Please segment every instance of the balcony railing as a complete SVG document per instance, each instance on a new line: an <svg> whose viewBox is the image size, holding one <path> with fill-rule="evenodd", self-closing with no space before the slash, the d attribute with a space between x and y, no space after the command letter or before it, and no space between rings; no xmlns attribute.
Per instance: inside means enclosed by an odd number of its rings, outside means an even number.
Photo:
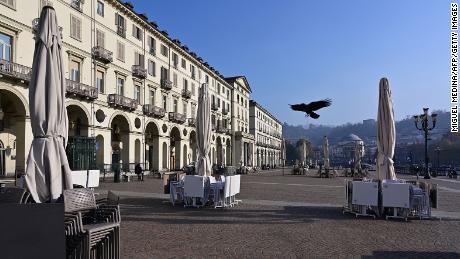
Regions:
<svg viewBox="0 0 460 259"><path fill-rule="evenodd" d="M71 97L82 98L90 100L94 100L98 98L98 88L94 87L78 82L67 79L66 80L66 96Z"/></svg>
<svg viewBox="0 0 460 259"><path fill-rule="evenodd" d="M6 77L10 79L17 80L22 83L26 84L29 83L31 76L32 69L26 66L25 66L5 60L0 60L0 77Z"/></svg>
<svg viewBox="0 0 460 259"><path fill-rule="evenodd" d="M218 133L224 134L228 134L230 131L228 128L220 125L218 125L216 131Z"/></svg>
<svg viewBox="0 0 460 259"><path fill-rule="evenodd" d="M173 122L181 124L185 123L186 120L185 115L175 112L169 112L169 119L172 123Z"/></svg>
<svg viewBox="0 0 460 259"><path fill-rule="evenodd" d="M219 108L216 103L212 103L211 105L211 109L214 111L217 111Z"/></svg>
<svg viewBox="0 0 460 259"><path fill-rule="evenodd" d="M118 25L117 28L117 34L122 37L125 38L126 38L126 30L125 26L122 26Z"/></svg>
<svg viewBox="0 0 460 259"><path fill-rule="evenodd" d="M152 117L159 118L163 118L165 115L165 109L161 108L163 107L158 107L151 104L145 104L143 107L143 111L145 115Z"/></svg>
<svg viewBox="0 0 460 259"><path fill-rule="evenodd" d="M172 88L172 82L170 80L166 79L161 79L161 88L167 90L171 90Z"/></svg>
<svg viewBox="0 0 460 259"><path fill-rule="evenodd" d="M236 131L235 133L235 137L238 138L243 138L252 139L252 140L254 139L254 135L253 135L249 133L247 133L243 131Z"/></svg>
<svg viewBox="0 0 460 259"><path fill-rule="evenodd" d="M186 89L183 89L182 92L182 96L183 98L190 99L191 97L191 91Z"/></svg>
<svg viewBox="0 0 460 259"><path fill-rule="evenodd" d="M136 100L129 98L116 94L109 94L108 97L108 102L109 104L122 109L135 110L137 107L138 103Z"/></svg>
<svg viewBox="0 0 460 259"><path fill-rule="evenodd" d="M139 78L145 79L147 76L147 71L143 66L139 65L133 65L132 68L132 75Z"/></svg>
<svg viewBox="0 0 460 259"><path fill-rule="evenodd" d="M192 127L196 127L196 119L194 118L189 118L188 121L188 125Z"/></svg>
<svg viewBox="0 0 460 259"><path fill-rule="evenodd" d="M107 50L100 46L96 46L92 48L92 54L94 58L99 60L105 63L109 63L113 62L113 52Z"/></svg>
<svg viewBox="0 0 460 259"><path fill-rule="evenodd" d="M72 7L80 12L84 11L82 9L83 1L81 0L72 0L70 6L71 4L71 8Z"/></svg>

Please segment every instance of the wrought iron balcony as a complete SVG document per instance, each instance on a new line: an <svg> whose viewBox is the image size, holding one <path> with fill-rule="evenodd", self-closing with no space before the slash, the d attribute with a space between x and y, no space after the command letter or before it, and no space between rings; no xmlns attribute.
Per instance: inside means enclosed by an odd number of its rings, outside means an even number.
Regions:
<svg viewBox="0 0 460 259"><path fill-rule="evenodd" d="M118 25L117 28L117 34L122 37L125 38L126 38L126 28L123 26Z"/></svg>
<svg viewBox="0 0 460 259"><path fill-rule="evenodd" d="M162 118L164 117L166 112L164 111L166 110L161 107L158 107L151 104L147 104L143 105L143 111L145 115L152 117L158 118Z"/></svg>
<svg viewBox="0 0 460 259"><path fill-rule="evenodd" d="M186 120L185 115L175 112L169 112L169 119L172 123L173 122L181 124L185 123Z"/></svg>
<svg viewBox="0 0 460 259"><path fill-rule="evenodd" d="M189 118L188 121L189 126L194 127L196 127L196 119L194 118Z"/></svg>
<svg viewBox="0 0 460 259"><path fill-rule="evenodd" d="M167 90L171 90L172 88L172 82L170 80L166 79L161 79L161 88Z"/></svg>
<svg viewBox="0 0 460 259"><path fill-rule="evenodd" d="M94 100L98 98L98 88L94 87L78 82L67 79L66 80L66 96L70 97L81 98L90 100Z"/></svg>
<svg viewBox="0 0 460 259"><path fill-rule="evenodd" d="M92 54L94 58L100 60L100 61L105 63L109 63L113 62L113 52L107 50L100 46L96 46L92 48Z"/></svg>
<svg viewBox="0 0 460 259"><path fill-rule="evenodd" d="M116 94L109 94L108 97L108 102L109 104L122 109L133 110L135 110L137 107L138 103L136 100L129 98Z"/></svg>
<svg viewBox="0 0 460 259"><path fill-rule="evenodd" d="M216 103L212 103L211 105L211 109L214 111L217 111L219 108Z"/></svg>
<svg viewBox="0 0 460 259"><path fill-rule="evenodd" d="M236 131L235 133L235 137L238 138L245 138L254 140L254 135L253 135L249 133L247 133L243 131Z"/></svg>
<svg viewBox="0 0 460 259"><path fill-rule="evenodd" d="M82 10L82 6L84 1L82 0L72 0L70 5L75 9L80 12L84 11Z"/></svg>
<svg viewBox="0 0 460 259"><path fill-rule="evenodd" d="M186 89L183 89L182 92L182 96L183 98L190 99L191 97L191 91Z"/></svg>
<svg viewBox="0 0 460 259"><path fill-rule="evenodd" d="M145 79L147 76L147 71L143 66L139 65L133 65L132 68L132 75L139 78Z"/></svg>
<svg viewBox="0 0 460 259"><path fill-rule="evenodd" d="M216 131L218 133L224 134L228 134L230 131L228 128L221 125L218 125Z"/></svg>
<svg viewBox="0 0 460 259"><path fill-rule="evenodd" d="M5 60L0 60L0 77L4 77L13 80L21 82L21 83L28 84L30 81L32 69L26 66L25 66Z"/></svg>

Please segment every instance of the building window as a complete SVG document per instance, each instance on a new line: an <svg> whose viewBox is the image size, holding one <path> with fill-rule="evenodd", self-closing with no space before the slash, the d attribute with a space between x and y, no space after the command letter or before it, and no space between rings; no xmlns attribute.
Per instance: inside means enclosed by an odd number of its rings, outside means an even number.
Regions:
<svg viewBox="0 0 460 259"><path fill-rule="evenodd" d="M196 111L196 106L192 104L191 107L191 117L194 118L196 117L196 113L195 115Z"/></svg>
<svg viewBox="0 0 460 259"><path fill-rule="evenodd" d="M115 23L117 27L117 33L119 36L126 37L126 26L124 17L120 15L117 13L115 16Z"/></svg>
<svg viewBox="0 0 460 259"><path fill-rule="evenodd" d="M150 99L150 104L153 105L155 104L155 91L156 90L152 89L150 91L150 96L149 101Z"/></svg>
<svg viewBox="0 0 460 259"><path fill-rule="evenodd" d="M70 36L75 39L81 41L81 20L78 18L72 15L71 14L70 27Z"/></svg>
<svg viewBox="0 0 460 259"><path fill-rule="evenodd" d="M184 78L183 81L183 88L184 90L188 90L188 80Z"/></svg>
<svg viewBox="0 0 460 259"><path fill-rule="evenodd" d="M133 24L133 37L135 37L137 39L142 41L143 39L143 32L140 28Z"/></svg>
<svg viewBox="0 0 460 259"><path fill-rule="evenodd" d="M122 42L118 41L117 44L117 59L124 62L125 60L125 46Z"/></svg>
<svg viewBox="0 0 460 259"><path fill-rule="evenodd" d="M177 69L178 61L178 56L177 54L173 52L172 55L173 67Z"/></svg>
<svg viewBox="0 0 460 259"><path fill-rule="evenodd" d="M168 57L168 48L164 45L162 43L161 48L161 54L166 57Z"/></svg>
<svg viewBox="0 0 460 259"><path fill-rule="evenodd" d="M0 33L0 60L12 61L11 60L11 54L12 37L2 33Z"/></svg>
<svg viewBox="0 0 460 259"><path fill-rule="evenodd" d="M176 73L173 73L173 84L176 88L178 85L178 78Z"/></svg>
<svg viewBox="0 0 460 259"><path fill-rule="evenodd" d="M193 79L195 79L195 65L194 67L191 63L190 65L191 77Z"/></svg>
<svg viewBox="0 0 460 259"><path fill-rule="evenodd" d="M117 80L117 94L123 96L124 96L124 91L125 79L121 77L118 77Z"/></svg>
<svg viewBox="0 0 460 259"><path fill-rule="evenodd" d="M184 102L183 105L183 113L186 117L187 115L187 107L188 103L186 102Z"/></svg>
<svg viewBox="0 0 460 259"><path fill-rule="evenodd" d="M154 38L153 37L149 37L148 44L149 48L149 52L151 55L155 55L156 53L156 43Z"/></svg>
<svg viewBox="0 0 460 259"><path fill-rule="evenodd" d="M97 14L103 17L104 17L104 3L100 1L97 1Z"/></svg>
<svg viewBox="0 0 460 259"><path fill-rule="evenodd" d="M140 95L141 91L141 87L139 85L135 85L134 90L134 98L139 104L141 99Z"/></svg>
<svg viewBox="0 0 460 259"><path fill-rule="evenodd" d="M205 82L208 83L209 83L209 79L208 75L205 75Z"/></svg>
<svg viewBox="0 0 460 259"><path fill-rule="evenodd" d="M80 62L76 60L71 60L70 63L70 76L69 78L71 81L80 82Z"/></svg>
<svg viewBox="0 0 460 259"><path fill-rule="evenodd" d="M166 111L167 111L167 96L165 95L162 96L163 109Z"/></svg>
<svg viewBox="0 0 460 259"><path fill-rule="evenodd" d="M104 87L105 75L104 71L100 70L97 70L96 73L96 85L99 93L104 93Z"/></svg>
<svg viewBox="0 0 460 259"><path fill-rule="evenodd" d="M217 86L217 91L219 95L220 93L220 88L221 90L220 85L220 83L218 83Z"/></svg>
<svg viewBox="0 0 460 259"><path fill-rule="evenodd" d="M161 80L168 80L169 78L169 74L168 69L164 68L166 67L161 67Z"/></svg>
<svg viewBox="0 0 460 259"><path fill-rule="evenodd" d="M195 84L193 83L191 83L191 91L193 96L195 96Z"/></svg>
<svg viewBox="0 0 460 259"><path fill-rule="evenodd" d="M0 0L0 3L9 7L15 9L16 0Z"/></svg>
<svg viewBox="0 0 460 259"><path fill-rule="evenodd" d="M155 74L156 69L155 62L151 60L149 60L148 63L148 71L149 75L154 76L156 76L156 72Z"/></svg>
<svg viewBox="0 0 460 259"><path fill-rule="evenodd" d="M105 44L105 36L104 32L100 31L102 30L96 29L96 45L101 47L104 48Z"/></svg>
<svg viewBox="0 0 460 259"><path fill-rule="evenodd" d="M186 69L186 60L182 58L181 61L181 65L183 69Z"/></svg>
<svg viewBox="0 0 460 259"><path fill-rule="evenodd" d="M175 99L173 101L173 112L177 113L178 111L178 101L179 100Z"/></svg>
<svg viewBox="0 0 460 259"><path fill-rule="evenodd" d="M139 52L135 52L135 65L142 66L140 67L144 68L144 55L140 54Z"/></svg>

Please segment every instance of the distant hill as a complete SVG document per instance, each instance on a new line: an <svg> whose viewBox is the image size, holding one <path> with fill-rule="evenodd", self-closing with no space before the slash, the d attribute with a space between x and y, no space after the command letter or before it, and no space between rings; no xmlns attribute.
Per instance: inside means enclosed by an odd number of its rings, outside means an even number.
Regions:
<svg viewBox="0 0 460 259"><path fill-rule="evenodd" d="M331 144L338 142L350 134L354 134L357 135L364 140L364 142L376 139L377 127L375 120L367 120L363 123L350 124L350 123L338 126L329 126L309 124L308 127L290 125L286 123L283 124L283 136L288 140L295 141L300 138L306 138L315 145L319 145L323 142L323 137L327 135ZM411 116L396 123L397 142L407 144L424 142L422 133L415 128L414 122ZM450 126L450 113L443 111L435 111L438 115L437 125L431 136L432 139L440 139L443 134L449 132Z"/></svg>

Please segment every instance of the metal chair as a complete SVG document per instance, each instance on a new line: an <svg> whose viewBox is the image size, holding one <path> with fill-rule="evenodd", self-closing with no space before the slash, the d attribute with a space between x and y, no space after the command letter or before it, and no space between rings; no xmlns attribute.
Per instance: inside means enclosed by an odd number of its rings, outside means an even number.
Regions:
<svg viewBox="0 0 460 259"><path fill-rule="evenodd" d="M30 194L27 193L25 189L16 187L0 187L0 204L17 203L17 204L26 203Z"/></svg>
<svg viewBox="0 0 460 259"><path fill-rule="evenodd" d="M105 203L101 203L97 204L92 189L79 189L65 190L63 195L64 199L65 209L67 252L68 258L120 258L119 246L120 234L120 219L119 206L111 203L118 203L118 199L116 195L110 193Z"/></svg>

